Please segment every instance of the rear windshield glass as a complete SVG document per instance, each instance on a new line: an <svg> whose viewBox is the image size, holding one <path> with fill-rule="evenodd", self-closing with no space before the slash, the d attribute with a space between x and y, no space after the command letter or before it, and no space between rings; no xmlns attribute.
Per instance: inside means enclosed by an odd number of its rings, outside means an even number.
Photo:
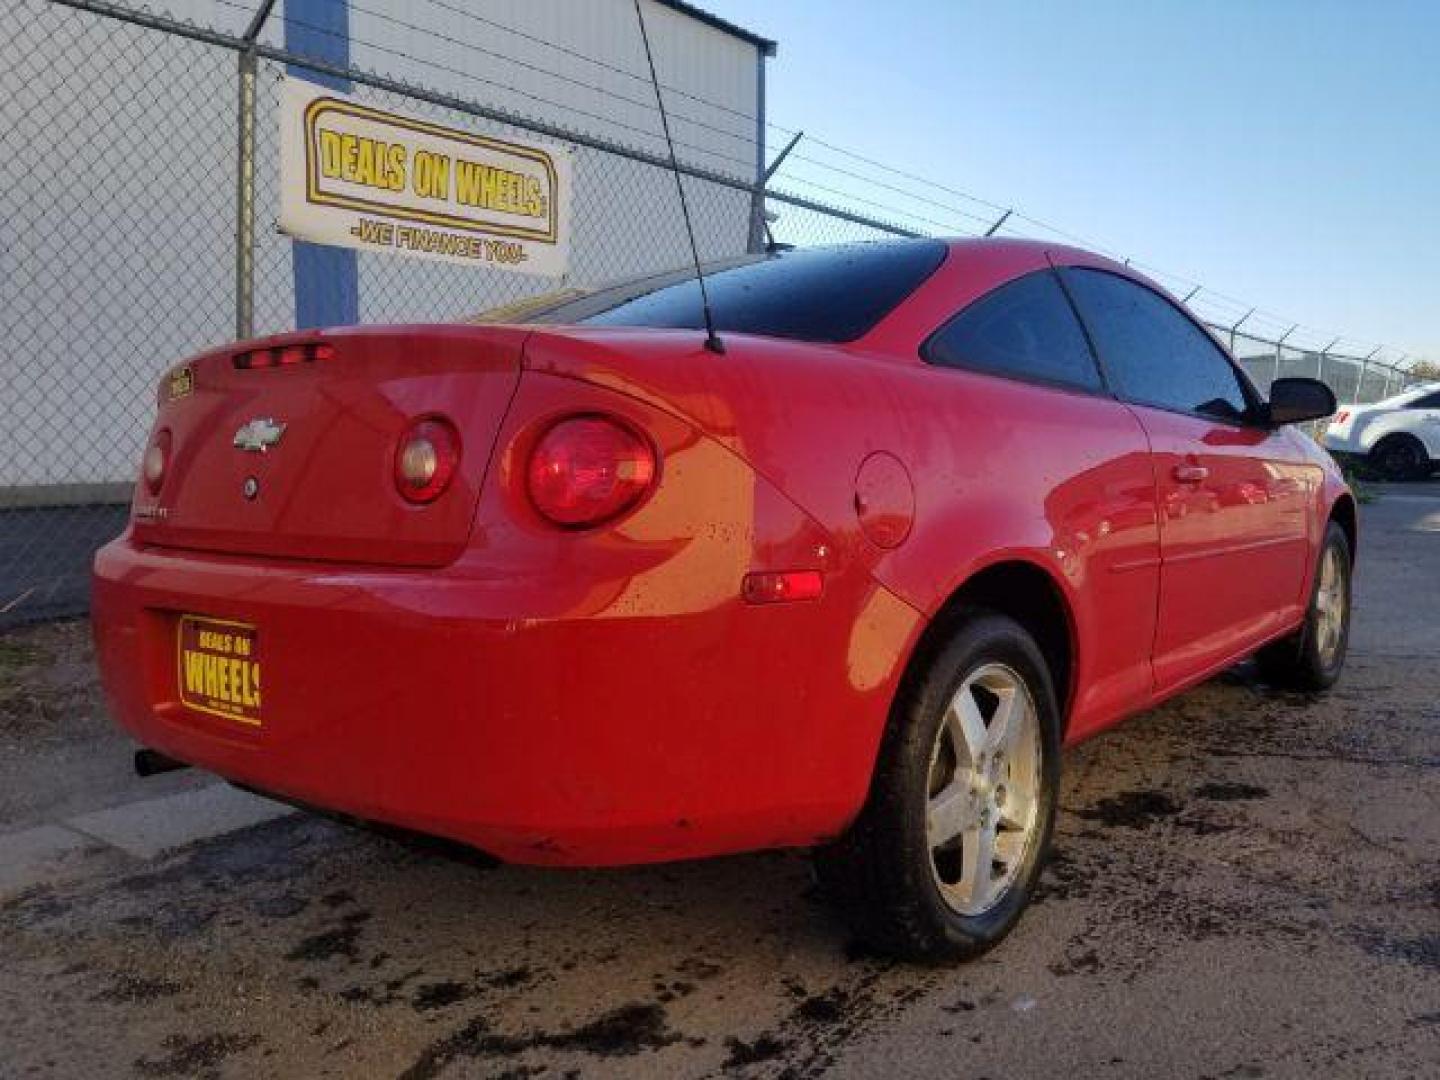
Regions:
<svg viewBox="0 0 1440 1080"><path fill-rule="evenodd" d="M754 256L706 268L705 280L717 330L820 342L848 342L865 334L940 266L948 249L943 242L923 239L864 243L790 251L768 256ZM699 291L693 271L648 277L525 313L514 321L546 323L701 329L703 325ZM489 312L476 321L494 321Z"/></svg>

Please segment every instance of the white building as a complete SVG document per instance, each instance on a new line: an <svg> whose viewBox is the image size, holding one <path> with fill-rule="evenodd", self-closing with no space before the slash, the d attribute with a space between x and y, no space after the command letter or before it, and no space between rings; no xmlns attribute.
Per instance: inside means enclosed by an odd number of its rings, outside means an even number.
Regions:
<svg viewBox="0 0 1440 1080"><path fill-rule="evenodd" d="M8 0L0 14L0 430L0 507L126 499L152 413L156 378L174 360L235 335L237 42L262 0L159 0L127 6L223 35L218 42L37 0ZM662 156L665 152L632 0L278 0L259 35L260 43ZM283 65L262 57L257 84L255 327L257 334L331 322L447 319L566 284L592 284L639 270L678 266L685 254L672 175L637 161L576 146L571 269L566 282L373 254L294 254L292 241L273 231L278 195L276 91ZM765 62L774 44L679 0L641 0L680 160L751 183L763 171ZM747 192L687 180L705 257L742 252L750 239L751 201ZM526 132L359 83L345 89L380 107L517 139ZM298 77L324 80L325 75L297 68Z"/></svg>

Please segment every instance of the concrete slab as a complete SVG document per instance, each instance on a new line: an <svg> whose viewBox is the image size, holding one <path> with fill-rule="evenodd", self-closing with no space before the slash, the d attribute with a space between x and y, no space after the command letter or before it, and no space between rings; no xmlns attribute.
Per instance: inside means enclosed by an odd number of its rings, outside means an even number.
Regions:
<svg viewBox="0 0 1440 1080"><path fill-rule="evenodd" d="M70 818L64 823L75 830L103 841L138 858L149 859L165 851L200 840L222 835L291 813L294 808L240 791L224 783L197 790L128 804Z"/></svg>

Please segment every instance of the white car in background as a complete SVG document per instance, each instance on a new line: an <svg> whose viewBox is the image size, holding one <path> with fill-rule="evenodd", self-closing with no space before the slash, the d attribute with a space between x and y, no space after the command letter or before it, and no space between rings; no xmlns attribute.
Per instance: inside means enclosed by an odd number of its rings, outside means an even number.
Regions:
<svg viewBox="0 0 1440 1080"><path fill-rule="evenodd" d="M1410 388L1399 394L1373 404L1344 406L1335 415L1324 435L1323 445L1338 458L1364 462L1388 479L1424 479L1440 466L1440 382Z"/></svg>

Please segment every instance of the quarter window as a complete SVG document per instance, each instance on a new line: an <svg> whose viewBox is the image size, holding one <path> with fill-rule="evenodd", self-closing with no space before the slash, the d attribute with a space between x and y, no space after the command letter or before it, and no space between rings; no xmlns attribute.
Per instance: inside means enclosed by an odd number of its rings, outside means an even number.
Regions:
<svg viewBox="0 0 1440 1080"><path fill-rule="evenodd" d="M1131 402L1237 422L1250 412L1250 403L1235 368L1211 338L1170 302L1151 290L1112 273L1072 267L1063 271L1065 282L1090 333L1111 385L1122 398Z"/></svg>
<svg viewBox="0 0 1440 1080"><path fill-rule="evenodd" d="M994 290L966 307L927 342L922 353L929 363L1096 391L1102 384L1083 331L1052 270L1038 271Z"/></svg>
<svg viewBox="0 0 1440 1080"><path fill-rule="evenodd" d="M1410 408L1417 409L1431 409L1440 408L1440 392L1436 392L1422 397L1411 403Z"/></svg>

